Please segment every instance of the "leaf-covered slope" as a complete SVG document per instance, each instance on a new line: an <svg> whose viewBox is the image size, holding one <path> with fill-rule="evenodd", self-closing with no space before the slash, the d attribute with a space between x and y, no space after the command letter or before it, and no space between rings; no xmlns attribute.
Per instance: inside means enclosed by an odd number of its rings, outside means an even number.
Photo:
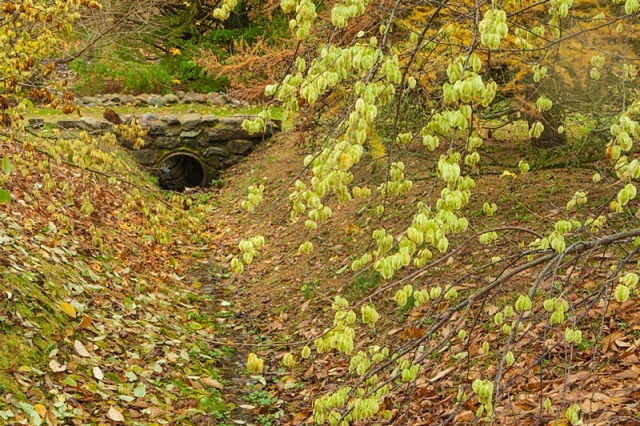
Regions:
<svg viewBox="0 0 640 426"><path fill-rule="evenodd" d="M193 251L212 251L203 241L209 238L204 220L212 208L203 196L160 196L108 136L98 141L84 137L77 139L52 139L44 142L0 140L0 151L11 163L12 171L1 184L11 192L12 202L0 204L0 424L110 424L123 421L128 424L211 423L227 409L220 395L215 365L222 351L206 342L214 331L213 318L201 309L205 301L195 290L199 284L185 277L186 265Z"/></svg>

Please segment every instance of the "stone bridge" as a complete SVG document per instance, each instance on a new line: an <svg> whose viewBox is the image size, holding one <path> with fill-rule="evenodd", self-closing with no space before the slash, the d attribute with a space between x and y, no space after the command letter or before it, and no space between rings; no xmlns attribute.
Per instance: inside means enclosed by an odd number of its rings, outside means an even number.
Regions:
<svg viewBox="0 0 640 426"><path fill-rule="evenodd" d="M141 166L157 176L159 184L163 189L180 190L189 187L206 186L218 175L219 171L235 164L252 151L257 144L271 137L278 128L279 122L274 126L268 126L265 134L248 134L241 126L243 121L251 116L238 116L222 117L192 113L183 115L157 115L149 112L138 117L142 128L147 131L144 145L135 151L132 142L118 137L122 145L130 150ZM78 119L57 121L57 126L66 129L77 129L95 132L104 132L113 131L117 136L120 130L109 121L88 117L83 117ZM120 117L124 123L130 122L133 117L124 115ZM33 119L31 124L42 124Z"/></svg>

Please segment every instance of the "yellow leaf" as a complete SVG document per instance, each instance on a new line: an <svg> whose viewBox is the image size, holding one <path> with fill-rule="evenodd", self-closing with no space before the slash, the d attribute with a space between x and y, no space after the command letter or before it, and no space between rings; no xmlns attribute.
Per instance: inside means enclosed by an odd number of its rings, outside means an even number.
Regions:
<svg viewBox="0 0 640 426"><path fill-rule="evenodd" d="M46 415L47 410L46 407L41 404L36 404L34 405L34 409L41 417L45 417Z"/></svg>
<svg viewBox="0 0 640 426"><path fill-rule="evenodd" d="M517 175L516 174L511 172L507 170L506 169L500 177L501 178L506 177L510 177L515 180L517 177Z"/></svg>
<svg viewBox="0 0 640 426"><path fill-rule="evenodd" d="M181 50L178 48L172 47L174 48L170 48L169 51L172 55L173 56L181 55Z"/></svg>
<svg viewBox="0 0 640 426"><path fill-rule="evenodd" d="M92 318L85 315L82 319L79 325L78 324L78 328L87 329L91 327L92 325Z"/></svg>
<svg viewBox="0 0 640 426"><path fill-rule="evenodd" d="M69 316L72 318L75 318L77 314L75 309L70 303L66 302L61 302L60 305L61 309Z"/></svg>
<svg viewBox="0 0 640 426"><path fill-rule="evenodd" d="M177 85L181 84L181 80L177 79L172 79L172 83Z"/></svg>

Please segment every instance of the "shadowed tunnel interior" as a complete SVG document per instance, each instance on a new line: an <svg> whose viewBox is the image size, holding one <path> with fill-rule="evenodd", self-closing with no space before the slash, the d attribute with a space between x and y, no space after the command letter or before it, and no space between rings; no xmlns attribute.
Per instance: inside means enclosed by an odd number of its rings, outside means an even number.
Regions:
<svg viewBox="0 0 640 426"><path fill-rule="evenodd" d="M178 191L182 191L186 188L201 186L206 186L207 182L207 175L204 164L197 157L192 154L182 152L169 155L163 162L158 170L159 186L163 189Z"/></svg>

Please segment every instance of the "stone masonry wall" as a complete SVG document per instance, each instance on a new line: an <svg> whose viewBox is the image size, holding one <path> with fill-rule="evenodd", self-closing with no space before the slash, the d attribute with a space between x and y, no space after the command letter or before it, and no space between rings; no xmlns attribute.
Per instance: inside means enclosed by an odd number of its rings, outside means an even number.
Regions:
<svg viewBox="0 0 640 426"><path fill-rule="evenodd" d="M248 134L242 127L242 122L250 116L238 116L222 117L193 113L181 115L157 115L150 112L138 117L142 128L148 132L144 144L139 150L133 150L132 142L118 138L124 147L132 150L132 154L142 166L152 172L160 167L167 156L177 153L188 153L198 158L205 167L208 179L215 178L220 170L235 164L252 151L256 145L272 136L277 127L269 125L265 134ZM103 132L112 131L118 135L119 129L106 120L87 117L77 119L57 121L57 126L66 129L77 129L92 132ZM133 116L120 116L126 124ZM39 125L38 120L31 120L33 125Z"/></svg>

